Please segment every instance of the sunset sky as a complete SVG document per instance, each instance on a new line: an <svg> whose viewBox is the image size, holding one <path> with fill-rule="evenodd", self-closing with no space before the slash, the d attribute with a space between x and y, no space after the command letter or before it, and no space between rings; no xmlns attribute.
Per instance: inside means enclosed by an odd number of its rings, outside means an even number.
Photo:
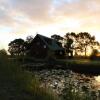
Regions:
<svg viewBox="0 0 100 100"><path fill-rule="evenodd" d="M97 40L99 41L100 35L100 0L0 0L0 35L1 33L0 40L0 48L7 48L8 43L16 38L21 38L25 39L27 36L31 35L35 36L36 34L37 33L45 35L50 37L53 34L58 34L63 36L65 33L70 32L83 32L85 31L90 33L93 35L95 35Z"/></svg>

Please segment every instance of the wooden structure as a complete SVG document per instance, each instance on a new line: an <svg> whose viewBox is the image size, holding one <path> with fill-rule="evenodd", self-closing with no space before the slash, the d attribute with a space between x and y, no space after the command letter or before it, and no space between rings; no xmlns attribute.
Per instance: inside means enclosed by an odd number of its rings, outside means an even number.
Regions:
<svg viewBox="0 0 100 100"><path fill-rule="evenodd" d="M65 51L61 44L62 43L60 43L55 40L44 36L39 34L37 34L31 43L30 55L36 58L42 59L40 58L44 59L43 58L47 59L48 58L63 58L65 54Z"/></svg>

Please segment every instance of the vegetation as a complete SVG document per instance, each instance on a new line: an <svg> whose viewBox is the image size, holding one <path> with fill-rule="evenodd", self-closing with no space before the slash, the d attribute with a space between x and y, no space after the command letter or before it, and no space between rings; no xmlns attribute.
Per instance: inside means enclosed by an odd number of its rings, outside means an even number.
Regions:
<svg viewBox="0 0 100 100"><path fill-rule="evenodd" d="M64 88L66 89L63 90L63 96L62 96L64 100L93 100L94 97L90 95L89 94L87 89L86 91L82 93L78 88L79 87L75 88L75 86L73 89L73 85L69 83L69 86Z"/></svg>
<svg viewBox="0 0 100 100"><path fill-rule="evenodd" d="M49 91L48 93L47 90L47 89L39 87L40 84L34 76L30 72L26 71L22 71L20 64L17 62L14 63L13 61L11 62L8 58L7 53L4 51L6 50L1 50L0 53L0 68L1 66L0 75L0 79L2 82L1 84L0 82L0 87L1 91L0 92L0 96L5 100L11 99L18 100L41 100L58 100L58 98L53 94ZM100 46L99 42L97 41L96 41L95 37L86 32L81 32L77 34L73 32L70 33L65 33L67 34L63 37L60 36L55 34L51 36L51 38L57 40L55 41L61 42L63 46L65 49L66 53L69 56L73 57L77 55L81 57L79 58L82 58L81 54L83 53L85 58L87 57L87 51L88 53L91 48L92 52L90 57L92 59L88 59L86 59L81 61L80 59L78 60L77 58L70 60L66 59L62 61L56 60L49 60L49 66L41 67L44 68L46 67L48 69L52 67L50 66L54 66L52 68L56 67L56 65L63 65L60 67L65 66L62 68L68 68L70 69L78 72L90 74L90 73L95 74L100 74L100 70L99 72L100 67L100 63L97 61L90 61L96 59L98 53L99 53L97 48L99 48ZM34 37L30 36L25 40L21 39L16 39L10 42L9 45L9 53L17 58L19 56L23 58L27 58L28 53L30 53L30 45ZM63 95L62 100L93 100L86 94L82 94L82 96L79 92L72 88L72 87L69 83L69 87L66 87L63 92Z"/></svg>
<svg viewBox="0 0 100 100"><path fill-rule="evenodd" d="M73 32L69 33L65 33L67 34L63 37L59 36L61 35L55 35L57 34L52 35L51 38L61 43L64 47L66 51L66 52L68 55L69 56L74 57L72 56L77 55L81 56L79 55L84 54L85 57L87 57L87 51L88 53L91 49L91 51L95 49L98 49L100 46L99 42L97 40L96 42L95 36L91 36L90 33L86 32L81 32L77 34ZM9 48L8 50L11 55L15 55L19 56L22 55L26 55L30 54L30 49L31 43L33 39L33 37L31 36L29 36L25 39L27 40L19 39L21 38L17 39L16 39L10 42L9 44Z"/></svg>
<svg viewBox="0 0 100 100"><path fill-rule="evenodd" d="M1 53L5 51L0 51L0 82L1 80L0 85L0 99L3 100L58 100L57 97L53 96L55 95L53 94L45 88L40 87L39 84L40 84L36 78L32 75L33 74L27 71L22 71L21 67L17 62L13 62L9 60L7 55L5 54L7 53Z"/></svg>
<svg viewBox="0 0 100 100"><path fill-rule="evenodd" d="M64 40L62 39L64 38L59 35L54 34L54 35L51 36L51 38L57 41Z"/></svg>
<svg viewBox="0 0 100 100"><path fill-rule="evenodd" d="M98 41L96 41L94 36L92 36L87 32L81 32L77 34L76 34L73 32L69 33L66 33L65 38L67 44L68 45L69 45L69 48L68 47L68 46L67 47L68 49L70 49L75 52L75 55L78 55L78 52L80 54L84 53L85 58L87 56L87 52L90 50L92 50L96 47L99 47L100 46ZM70 43L69 41L70 39ZM65 46L66 47L66 43Z"/></svg>
<svg viewBox="0 0 100 100"><path fill-rule="evenodd" d="M22 71L22 70L18 63L16 61L15 63L10 61L9 61L8 57L3 49L0 53L0 82L1 80L0 85L0 99L5 100L12 100L10 99L17 100L59 100L57 96L52 93L54 92L48 91L50 90L43 87L39 87L39 83L40 84L38 80L32 75L33 74L27 71ZM71 85L69 83L69 87L66 87L63 91L63 93L62 100L91 100L90 97L85 94L81 95L78 90L76 93L74 89L72 92L72 88L73 89Z"/></svg>
<svg viewBox="0 0 100 100"><path fill-rule="evenodd" d="M22 39L16 39L14 40L9 43L9 47L8 51L9 51L11 55L22 55L24 51L24 40Z"/></svg>

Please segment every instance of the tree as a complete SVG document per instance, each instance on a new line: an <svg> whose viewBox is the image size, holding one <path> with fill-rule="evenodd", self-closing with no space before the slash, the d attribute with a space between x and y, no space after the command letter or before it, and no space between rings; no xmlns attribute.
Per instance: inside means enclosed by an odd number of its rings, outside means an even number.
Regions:
<svg viewBox="0 0 100 100"><path fill-rule="evenodd" d="M20 39L16 39L12 41L8 44L9 48L8 50L11 55L23 55L24 49L24 40L19 38Z"/></svg>
<svg viewBox="0 0 100 100"><path fill-rule="evenodd" d="M30 51L31 43L33 40L34 39L32 35L28 36L26 38L25 44L24 42L25 48L25 54L28 55L30 54Z"/></svg>
<svg viewBox="0 0 100 100"><path fill-rule="evenodd" d="M85 56L87 56L87 52L91 49L92 50L98 47L100 47L100 46L99 42L95 40L95 36L91 36L88 32L81 32L77 34L76 34L73 32L69 33L66 33L65 38L64 36L65 43L65 47L68 53L74 52L75 55L78 55L80 52L80 54L84 53Z"/></svg>
<svg viewBox="0 0 100 100"><path fill-rule="evenodd" d="M91 59L96 59L99 52L97 49L93 49L93 50L90 56Z"/></svg>
<svg viewBox="0 0 100 100"><path fill-rule="evenodd" d="M5 49L1 49L0 51L0 55L4 55L7 56L7 53Z"/></svg>
<svg viewBox="0 0 100 100"><path fill-rule="evenodd" d="M76 34L73 32L70 33L66 33L65 37L64 38L64 42L65 40L64 44L65 42L64 46L66 50L66 52L69 54L67 55L71 55L71 58L73 56L73 52L75 49L75 45L72 44L75 44L76 40Z"/></svg>
<svg viewBox="0 0 100 100"><path fill-rule="evenodd" d="M81 33L77 34L77 46L79 47L78 50L79 48L81 52L84 52L86 58L87 54L87 52L89 48L95 49L94 48L96 47L94 46L99 46L99 43L95 40L95 36L91 36L88 32L79 32Z"/></svg>
<svg viewBox="0 0 100 100"><path fill-rule="evenodd" d="M51 36L51 38L59 42L60 40L64 40L62 39L64 38L59 35L54 34L54 35Z"/></svg>
<svg viewBox="0 0 100 100"><path fill-rule="evenodd" d="M33 36L31 35L26 37L26 41L27 43L31 43L33 39Z"/></svg>
<svg viewBox="0 0 100 100"><path fill-rule="evenodd" d="M63 47L63 40L64 38L59 35L55 34L50 37L55 40L56 42L57 40L57 44L62 47Z"/></svg>

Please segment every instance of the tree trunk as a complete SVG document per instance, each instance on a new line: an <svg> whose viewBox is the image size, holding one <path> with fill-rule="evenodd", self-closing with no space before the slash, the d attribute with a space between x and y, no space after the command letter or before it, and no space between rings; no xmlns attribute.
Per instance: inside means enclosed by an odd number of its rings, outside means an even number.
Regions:
<svg viewBox="0 0 100 100"><path fill-rule="evenodd" d="M85 46L85 58L87 55L87 50Z"/></svg>

